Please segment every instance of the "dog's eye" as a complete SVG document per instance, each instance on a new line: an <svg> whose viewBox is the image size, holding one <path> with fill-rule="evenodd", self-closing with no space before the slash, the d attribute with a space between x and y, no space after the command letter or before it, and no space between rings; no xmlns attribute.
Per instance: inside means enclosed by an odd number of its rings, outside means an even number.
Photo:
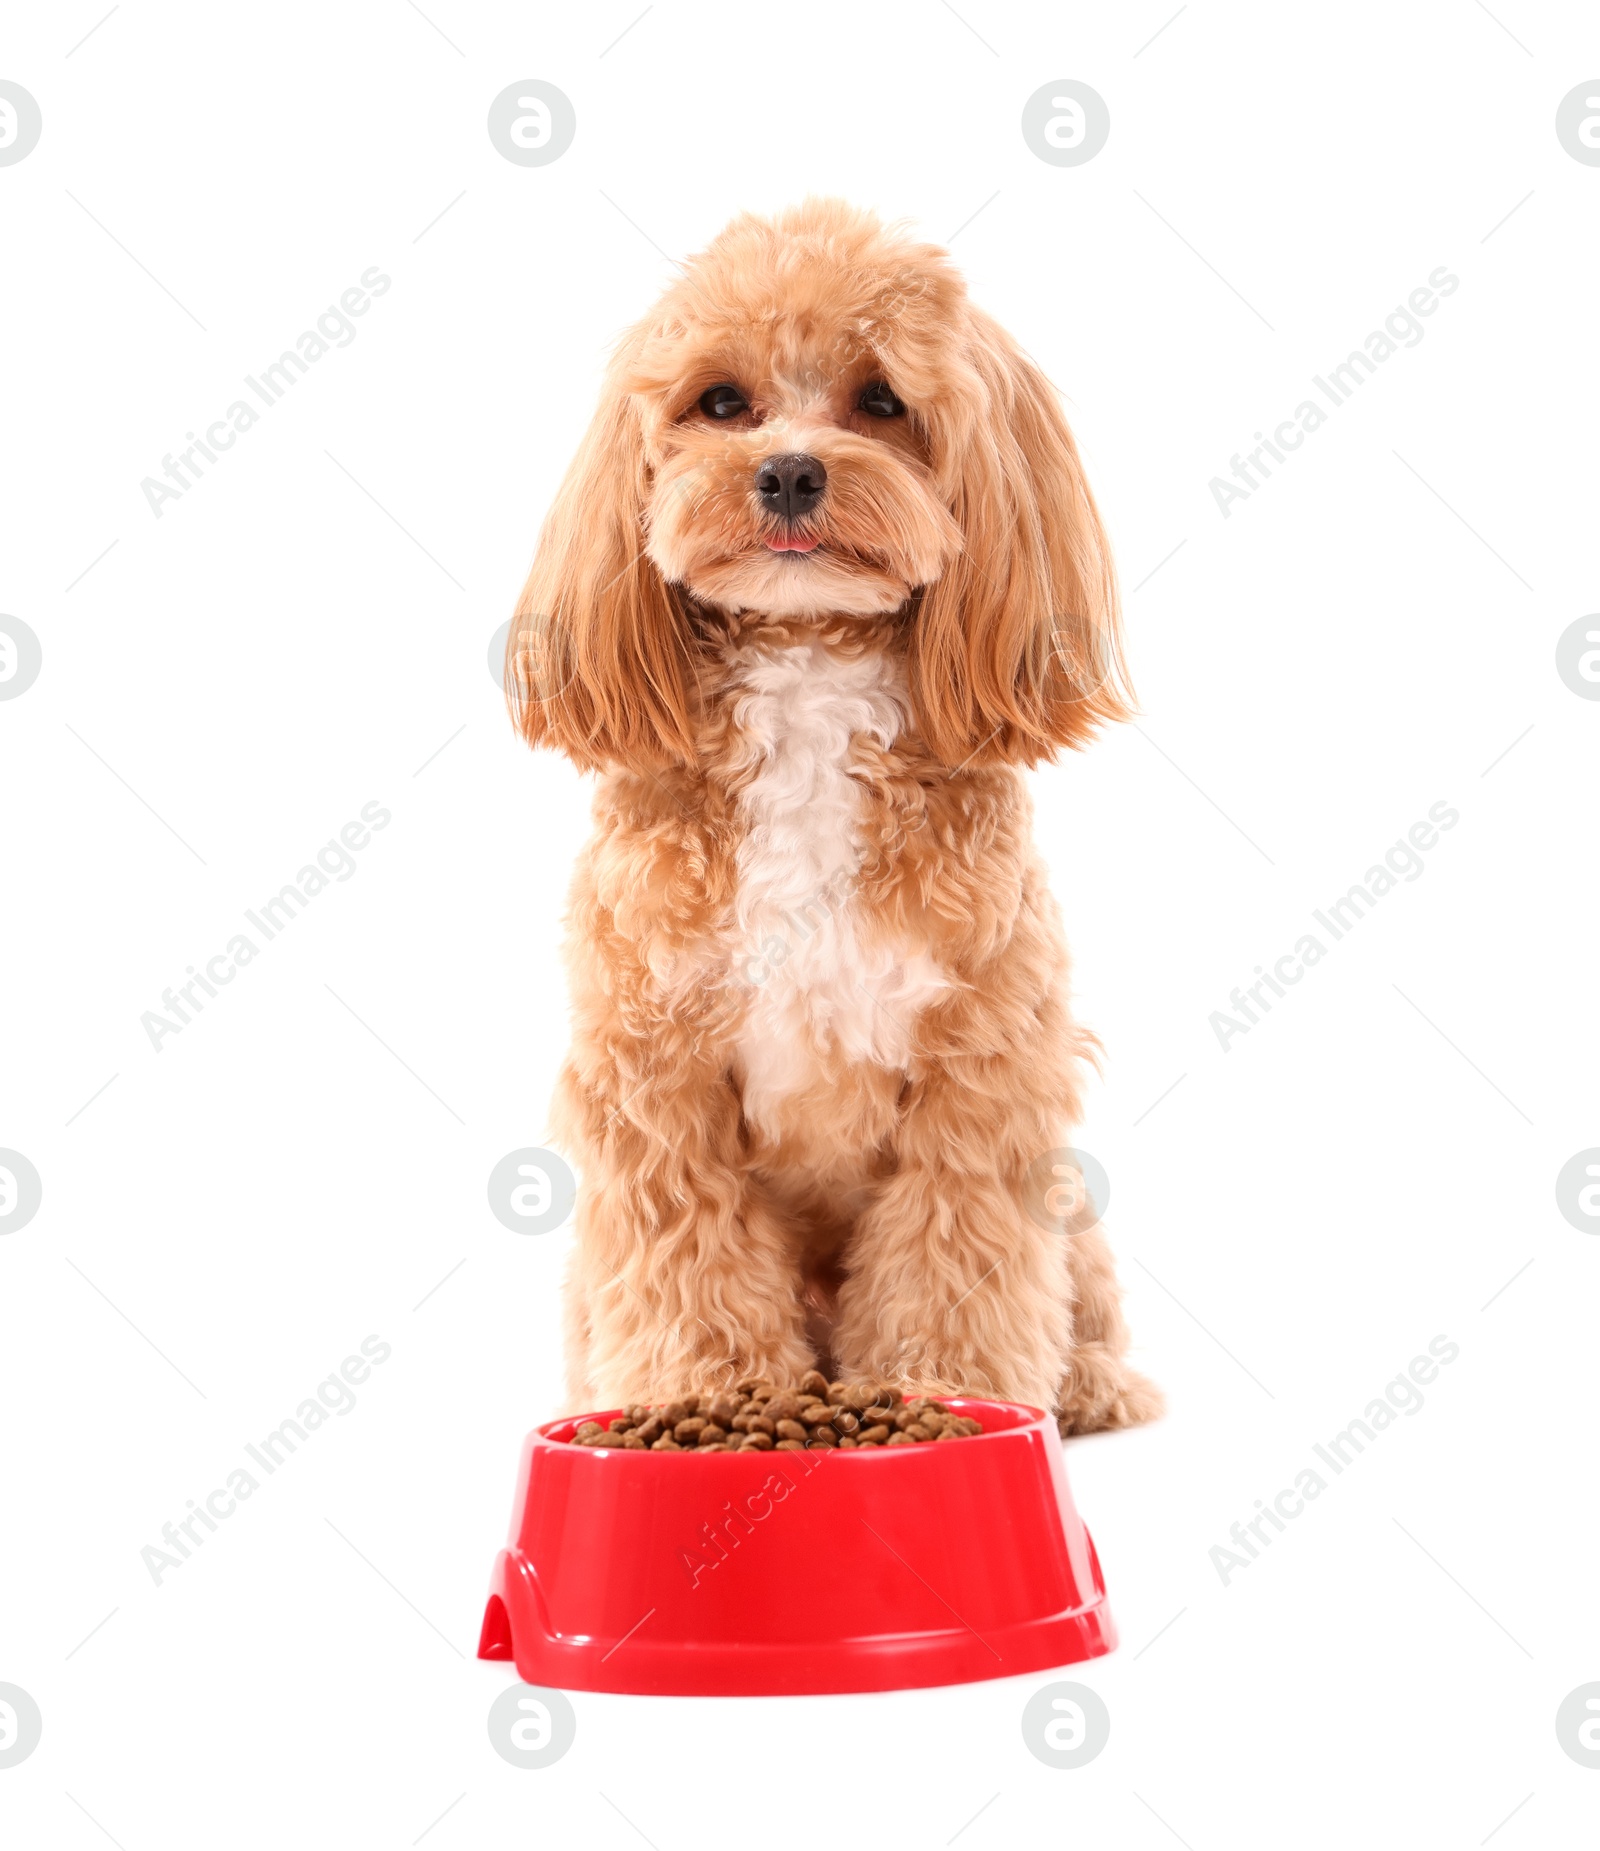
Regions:
<svg viewBox="0 0 1600 1851"><path fill-rule="evenodd" d="M905 406L885 383L878 381L868 386L863 392L858 402L859 408L873 417L888 418L903 415Z"/></svg>
<svg viewBox="0 0 1600 1851"><path fill-rule="evenodd" d="M737 416L748 409L748 402L737 387L727 384L720 384L710 388L702 394L698 402L700 410L709 418L716 420L726 420Z"/></svg>

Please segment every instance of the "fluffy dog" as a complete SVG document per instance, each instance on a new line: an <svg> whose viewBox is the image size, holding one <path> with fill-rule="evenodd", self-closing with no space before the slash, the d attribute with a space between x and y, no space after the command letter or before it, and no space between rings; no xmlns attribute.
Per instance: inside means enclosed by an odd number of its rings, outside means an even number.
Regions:
<svg viewBox="0 0 1600 1851"><path fill-rule="evenodd" d="M1069 1013L1065 940L1033 846L1022 771L1128 714L1111 555L1074 444L1048 381L966 292L946 256L841 203L812 201L773 220L736 219L619 343L594 422L550 511L509 638L506 682L522 733L598 773L594 834L574 877L567 937L575 1038L559 1082L554 1130L584 1172L566 1306L570 1398L581 1410L655 1399L762 1375L788 1382L814 1366L926 1393L969 1391L1055 1409L1065 1433L1128 1424L1158 1412L1159 1394L1127 1366L1118 1288L1099 1224L1047 1162L1078 1115L1081 1065L1097 1045Z"/></svg>

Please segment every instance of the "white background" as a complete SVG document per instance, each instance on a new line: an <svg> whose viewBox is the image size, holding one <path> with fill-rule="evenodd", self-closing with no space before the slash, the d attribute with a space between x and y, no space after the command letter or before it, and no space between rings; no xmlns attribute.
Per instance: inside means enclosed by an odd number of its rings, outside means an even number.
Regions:
<svg viewBox="0 0 1600 1851"><path fill-rule="evenodd" d="M15 1846L530 1845L1052 1845L1568 1845L1593 1832L1600 1784L1556 1743L1557 1703L1600 1672L1594 1581L1594 1293L1600 1246L1556 1212L1557 1170L1600 1138L1593 1079L1594 769L1599 710L1557 679L1556 638L1593 610L1599 175L1556 141L1557 102L1600 69L1600 23L1578 4L1239 5L1172 8L925 4L659 5L602 7L121 5L16 10L0 66L44 111L39 147L0 175L6 374L0 603L42 638L39 682L0 710L6 980L0 1138L38 1166L44 1207L0 1245L0 1482L5 1520L0 1674L40 1704L43 1745L0 1777L0 1832ZM551 494L592 410L607 343L731 214L812 192L839 192L952 244L974 290L1062 385L1121 563L1142 719L1036 780L1040 835L1067 915L1082 1013L1109 1051L1079 1142L1103 1161L1140 1359L1173 1404L1160 1426L1071 1445L1068 1470L1104 1562L1123 1648L1073 1673L1110 1706L1111 1745L1081 1771L1042 1767L1018 1730L1038 1677L894 1696L732 1704L577 1695L577 1745L547 1771L516 1771L492 1753L483 1719L509 1672L471 1657L523 1432L558 1404L557 1284L568 1233L519 1239L490 1217L483 1185L500 1155L539 1139L566 1029L555 945L588 795L570 766L520 746L486 666ZM159 520L138 486L373 264L394 280L357 329ZM1207 1019L1441 799L1462 818L1401 888L1226 1054ZM332 888L157 1055L139 1020L372 799L394 817ZM1226 1587L1207 1557L1440 1332L1461 1346L1426 1398ZM1207 487L1441 264L1461 287L1272 480L1223 519ZM330 1424L157 1588L139 1557L372 1332L394 1353ZM1046 166L1020 136L1023 102L1061 76L1094 85L1112 112L1109 145L1086 167ZM577 140L551 167L511 166L484 132L490 99L533 76L573 99Z"/></svg>

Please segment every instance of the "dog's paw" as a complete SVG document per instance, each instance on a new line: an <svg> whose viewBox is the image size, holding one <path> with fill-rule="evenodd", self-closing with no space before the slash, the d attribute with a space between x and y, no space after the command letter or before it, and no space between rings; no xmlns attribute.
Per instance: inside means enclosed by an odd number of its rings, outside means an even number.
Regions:
<svg viewBox="0 0 1600 1851"><path fill-rule="evenodd" d="M1158 1418L1165 1410L1165 1397L1160 1389L1128 1366L1124 1360L1099 1345L1090 1344L1073 1353L1062 1381L1057 1404L1057 1426L1063 1437L1138 1425Z"/></svg>
<svg viewBox="0 0 1600 1851"><path fill-rule="evenodd" d="M654 1377L626 1399L653 1406L694 1396L708 1399L731 1394L762 1381L783 1387L793 1387L818 1366L808 1351L790 1351L774 1355L758 1355L694 1364L668 1376Z"/></svg>
<svg viewBox="0 0 1600 1851"><path fill-rule="evenodd" d="M940 1399L984 1392L964 1386L952 1379L930 1374L905 1374L891 1370L882 1371L846 1372L842 1377L850 1386L865 1389L890 1389L899 1393L903 1401L910 1402L919 1398Z"/></svg>

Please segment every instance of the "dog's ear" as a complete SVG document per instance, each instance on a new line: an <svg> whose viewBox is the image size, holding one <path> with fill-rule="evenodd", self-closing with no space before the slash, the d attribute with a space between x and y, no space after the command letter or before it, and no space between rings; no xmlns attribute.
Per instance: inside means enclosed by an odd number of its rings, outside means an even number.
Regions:
<svg viewBox="0 0 1600 1851"><path fill-rule="evenodd" d="M682 604L646 553L645 515L649 475L642 429L634 402L619 383L620 359L608 378L603 402L550 508L508 638L504 684L514 720L529 743L561 749L584 769L611 764L654 765L692 760L693 748L687 697L690 629Z"/></svg>
<svg viewBox="0 0 1600 1851"><path fill-rule="evenodd" d="M940 579L920 592L911 636L910 684L923 736L945 763L1035 762L1087 742L1101 723L1131 717L1132 699L1123 663L1117 586L1109 546L1070 431L1049 381L991 318L971 308L970 369L932 419L936 475L964 538L963 550Z"/></svg>

